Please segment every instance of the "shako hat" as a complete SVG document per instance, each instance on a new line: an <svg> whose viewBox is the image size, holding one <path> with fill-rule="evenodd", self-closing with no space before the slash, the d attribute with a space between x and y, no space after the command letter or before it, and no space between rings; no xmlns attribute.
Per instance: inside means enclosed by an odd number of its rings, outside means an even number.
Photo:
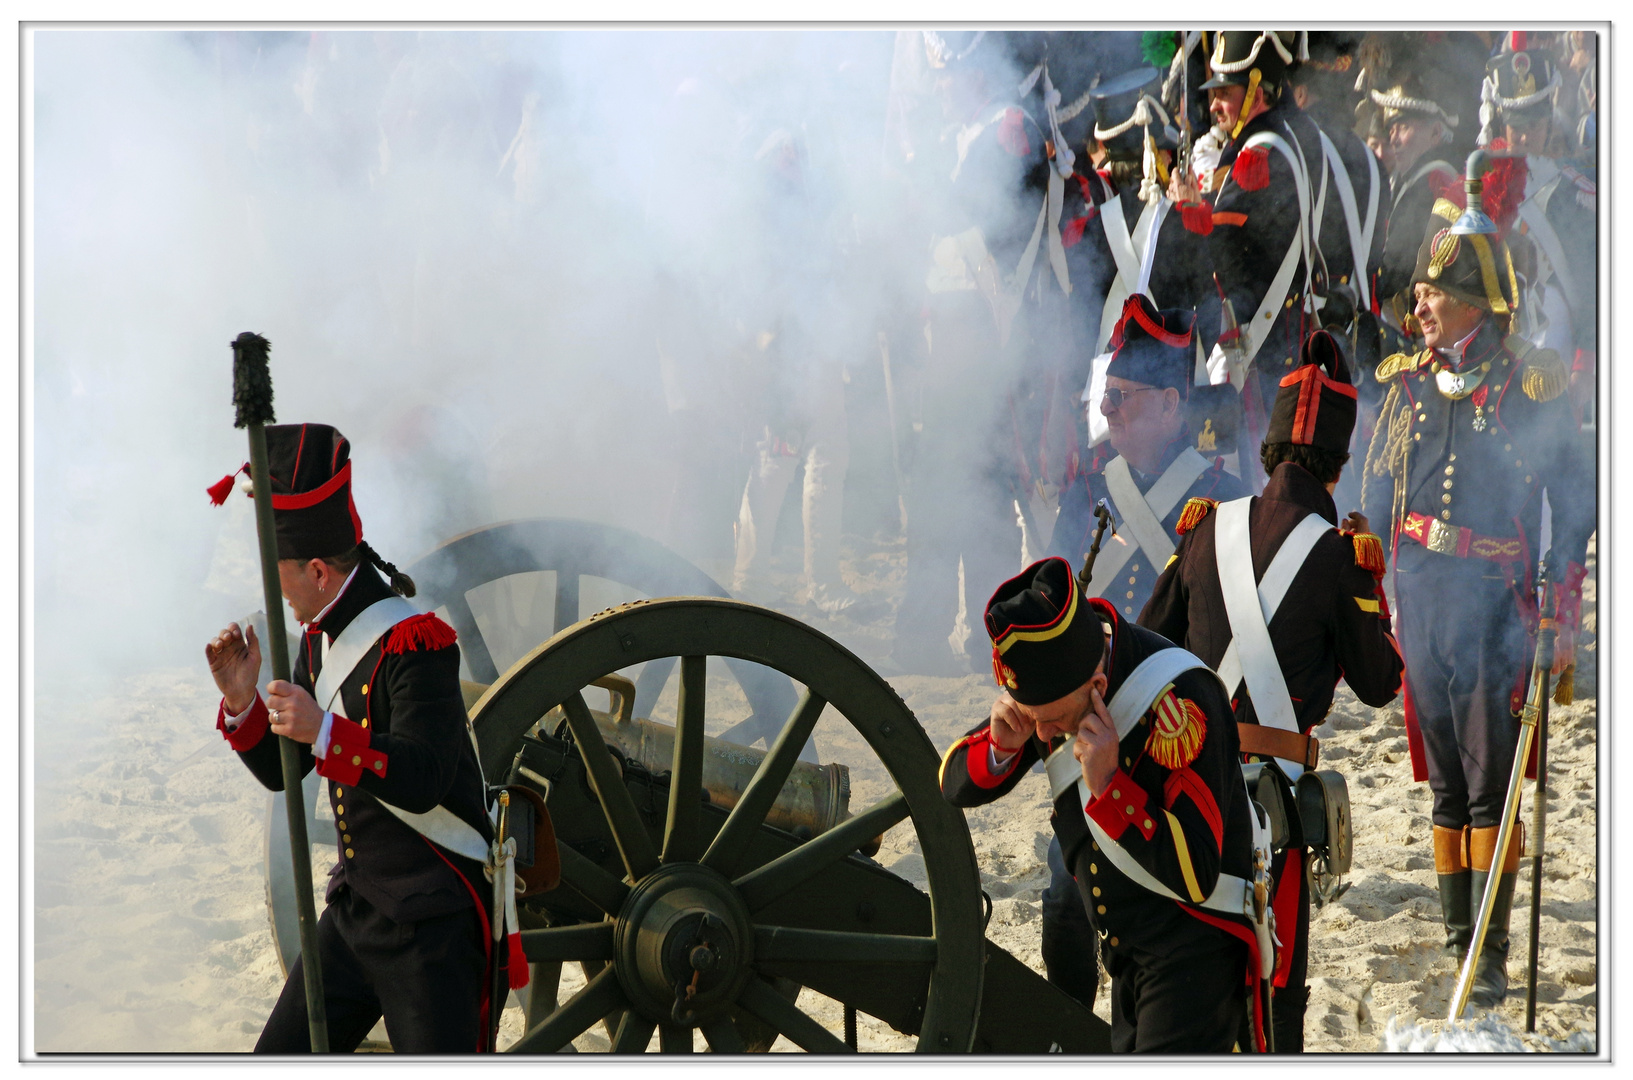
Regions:
<svg viewBox="0 0 1633 1080"><path fill-rule="evenodd" d="M1413 272L1412 282L1430 284L1459 299L1496 316L1507 317L1515 313L1517 282L1511 255L1505 242L1497 236L1452 233L1452 227L1464 210L1455 201L1442 197L1435 200ZM1488 211L1501 228L1503 214L1497 207L1488 207Z"/></svg>
<svg viewBox="0 0 1633 1080"><path fill-rule="evenodd" d="M1496 125L1505 119L1532 120L1551 115L1562 74L1543 51L1527 49L1526 32L1516 31L1506 35L1503 50L1488 62L1481 90L1482 136L1486 142L1495 132Z"/></svg>
<svg viewBox="0 0 1633 1080"><path fill-rule="evenodd" d="M1053 557L1036 562L998 587L986 605L985 625L993 646L994 678L1020 704L1039 706L1061 699L1090 680L1105 648L1103 625L1080 593L1073 570L1064 559Z"/></svg>
<svg viewBox="0 0 1633 1080"><path fill-rule="evenodd" d="M1267 30L1227 30L1216 32L1215 46L1209 57L1211 76L1199 89L1210 89L1229 86L1245 86L1251 89L1262 84L1276 89L1284 81L1288 67L1304 52L1295 32Z"/></svg>
<svg viewBox="0 0 1633 1080"><path fill-rule="evenodd" d="M264 428L268 454L268 469L279 559L326 558L345 554L362 542L362 526L352 498L349 441L337 429L321 423L271 425ZM218 505L224 502L238 473L249 473L247 464L209 489L212 500Z"/></svg>
<svg viewBox="0 0 1633 1080"><path fill-rule="evenodd" d="M1272 406L1267 432L1263 440L1266 445L1281 443L1309 446L1339 454L1348 453L1357 413L1357 396L1339 338L1323 329L1311 335L1302 348L1302 365L1282 378Z"/></svg>
<svg viewBox="0 0 1633 1080"><path fill-rule="evenodd" d="M1176 388L1182 401L1188 400L1195 364L1195 347L1193 334L1194 312L1181 309L1157 309L1151 299L1142 292L1127 299L1109 342L1114 352L1106 370L1106 375L1154 386Z"/></svg>

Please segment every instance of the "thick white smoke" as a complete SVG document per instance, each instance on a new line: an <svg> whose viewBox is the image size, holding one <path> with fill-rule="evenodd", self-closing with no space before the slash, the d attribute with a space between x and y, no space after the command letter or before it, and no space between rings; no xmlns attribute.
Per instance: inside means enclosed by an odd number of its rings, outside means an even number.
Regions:
<svg viewBox="0 0 1633 1080"><path fill-rule="evenodd" d="M389 559L405 564L450 535L495 519L556 514L621 524L666 541L685 532L689 507L676 469L740 465L730 453L758 434L754 400L768 363L755 346L770 332L804 342L777 363L877 362L871 339L891 289L925 259L926 238L908 229L882 167L894 37L887 33L729 32L47 31L33 35L34 310L38 679L41 687L83 663L82 619L96 612L99 673L195 661L203 636L244 606L225 590L217 547L223 532L247 536L249 513L210 507L203 488L245 460L244 435L231 427L229 340L248 329L270 338L278 419L332 422L353 440L357 501L369 540Z"/></svg>

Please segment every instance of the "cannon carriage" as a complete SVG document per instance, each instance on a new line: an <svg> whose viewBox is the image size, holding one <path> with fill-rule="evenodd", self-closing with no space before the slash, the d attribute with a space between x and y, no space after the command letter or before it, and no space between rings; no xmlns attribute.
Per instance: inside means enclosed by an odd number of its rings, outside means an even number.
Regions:
<svg viewBox="0 0 1633 1080"><path fill-rule="evenodd" d="M939 755L905 703L883 679L837 641L783 613L735 601L708 576L664 547L625 530L557 518L492 525L452 539L410 567L422 607L443 611L460 636L469 709L485 775L539 797L559 864L559 883L545 890L518 879L523 948L531 967L524 1032L511 1052L557 1052L600 1023L617 1051L765 1051L781 1035L808 1052L837 1053L858 1048L857 1015L865 1013L933 1052L1088 1053L1109 1051L1108 1025L983 935L989 911L964 815L939 795ZM548 626L508 628L540 642L500 673L488 640L499 626L473 608L472 598L504 578L552 572L556 583ZM286 967L298 953L287 831L279 794L268 817L268 903L275 938ZM872 758L853 792L858 762L817 764L813 733L824 714L843 724ZM887 830L909 827L924 861L925 889L871 860ZM598 578L641 596L580 620L578 606L585 578ZM587 983L559 1001L562 964L579 964ZM710 718L746 705L749 715L707 734ZM730 675L736 690L711 701L709 674ZM310 835L332 842L332 827L314 820ZM316 776L308 775L307 806L316 802Z"/></svg>

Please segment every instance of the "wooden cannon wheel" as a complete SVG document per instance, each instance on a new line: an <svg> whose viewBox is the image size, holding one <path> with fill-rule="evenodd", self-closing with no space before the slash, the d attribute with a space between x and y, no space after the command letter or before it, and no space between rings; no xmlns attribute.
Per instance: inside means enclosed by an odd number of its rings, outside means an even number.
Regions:
<svg viewBox="0 0 1633 1080"><path fill-rule="evenodd" d="M819 631L777 612L720 598L680 597L624 604L561 631L512 667L477 700L472 713L486 775L502 777L542 715L560 705L625 872L621 879L564 843L560 849L563 886L602 912L604 921L523 931L523 948L531 962L577 961L603 965L580 991L529 1027L512 1052L556 1052L609 1014L623 1013L612 1039L613 1051L640 1052L656 1033L664 1052L690 1052L696 1028L717 1053L744 1049L732 1017L753 1017L811 1052L845 1052L846 1042L777 992L773 979L788 974L849 1006L871 1004L867 991L889 972L917 972L918 1000L911 1016L920 1051L968 1052L974 1043L983 982L983 906L976 859L963 815L940 796L939 757L916 719L888 684L845 648ZM745 856L825 706L842 715L876 753L896 790L838 826L759 864ZM667 810L660 837L644 824L581 692L596 679L622 668L663 658L679 658L681 680ZM753 662L786 674L803 688L747 790L727 815L704 818L702 775L706 711L704 676L709 657ZM776 913L791 894L844 891L843 874L883 873L852 857L862 842L910 819L925 861L929 891L925 934L844 930L840 903L788 926Z"/></svg>

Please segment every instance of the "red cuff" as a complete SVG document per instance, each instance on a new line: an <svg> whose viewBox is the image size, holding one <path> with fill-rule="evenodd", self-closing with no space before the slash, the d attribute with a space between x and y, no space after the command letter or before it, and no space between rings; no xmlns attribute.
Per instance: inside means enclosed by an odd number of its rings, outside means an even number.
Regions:
<svg viewBox="0 0 1633 1080"><path fill-rule="evenodd" d="M1084 808L1086 814L1104 829L1110 839L1118 839L1126 827L1132 825L1149 841L1155 833L1155 823L1147 808L1147 793L1122 771L1118 770L1105 790Z"/></svg>
<svg viewBox="0 0 1633 1080"><path fill-rule="evenodd" d="M354 785L366 769L383 778L386 774L388 755L381 751L370 748L368 730L335 713L331 722L328 752L316 765L319 775L344 785Z"/></svg>
<svg viewBox="0 0 1633 1080"><path fill-rule="evenodd" d="M219 705L217 727L234 751L244 752L257 745L269 729L269 715L264 701L258 693L248 713L235 729L229 731L225 724L230 715L226 713L224 697Z"/></svg>
<svg viewBox="0 0 1633 1080"><path fill-rule="evenodd" d="M967 737L965 741L966 757L966 767L972 782L981 788L988 789L998 786L1013 773L1019 761L1020 751L1015 751L1001 772L993 773L989 766L989 755L998 749L991 739L990 729L984 729Z"/></svg>

